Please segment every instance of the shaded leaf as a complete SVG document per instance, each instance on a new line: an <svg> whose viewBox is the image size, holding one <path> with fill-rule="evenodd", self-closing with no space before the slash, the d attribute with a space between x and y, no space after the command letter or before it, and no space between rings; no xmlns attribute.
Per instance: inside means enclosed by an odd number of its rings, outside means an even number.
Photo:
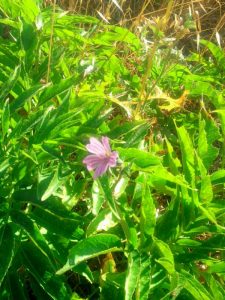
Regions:
<svg viewBox="0 0 225 300"><path fill-rule="evenodd" d="M2 226L0 230L0 262L1 260L0 269L0 285L1 285L6 274L12 262L14 254L14 249L15 245L14 234L12 228L10 224L6 224Z"/></svg>

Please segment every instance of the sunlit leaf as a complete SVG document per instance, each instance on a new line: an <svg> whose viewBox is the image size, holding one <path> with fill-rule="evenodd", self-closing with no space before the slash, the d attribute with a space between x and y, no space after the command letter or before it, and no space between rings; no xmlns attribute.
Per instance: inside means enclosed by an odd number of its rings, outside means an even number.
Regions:
<svg viewBox="0 0 225 300"><path fill-rule="evenodd" d="M59 270L57 272L59 275L64 273L75 266L82 262L94 257L111 252L120 251L122 251L122 245L120 240L116 235L108 234L100 234L92 236L91 236L79 242L72 248L70 250L67 263Z"/></svg>
<svg viewBox="0 0 225 300"><path fill-rule="evenodd" d="M135 289L137 288L138 280L140 272L140 268L141 264L140 254L136 251L134 251L130 253L128 257L128 261L129 263L128 268L125 285L125 300L131 300L133 297L134 292L135 294Z"/></svg>

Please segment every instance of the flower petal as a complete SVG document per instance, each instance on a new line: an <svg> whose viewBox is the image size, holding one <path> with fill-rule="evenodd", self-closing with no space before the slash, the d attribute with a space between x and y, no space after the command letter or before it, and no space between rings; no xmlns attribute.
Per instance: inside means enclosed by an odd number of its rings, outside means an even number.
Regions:
<svg viewBox="0 0 225 300"><path fill-rule="evenodd" d="M91 153L98 155L102 155L101 156L105 155L105 151L106 153L104 146L95 138L90 138L90 143L86 145L86 149Z"/></svg>
<svg viewBox="0 0 225 300"><path fill-rule="evenodd" d="M117 162L118 154L116 151L112 151L110 147L110 145L108 137L103 137L101 138L101 142L95 138L93 136L90 140L89 144L86 145L86 148L91 154L84 158L83 161L89 171L94 170L94 179L95 179L105 173L109 167L115 167Z"/></svg>
<svg viewBox="0 0 225 300"><path fill-rule="evenodd" d="M110 156L109 161L108 160L109 167L115 167L117 163L118 153L115 151L113 151Z"/></svg>
<svg viewBox="0 0 225 300"><path fill-rule="evenodd" d="M108 163L104 161L105 162L103 162L99 165L98 166L95 171L94 176L93 175L94 179L95 179L103 174L107 171L108 167Z"/></svg>
<svg viewBox="0 0 225 300"><path fill-rule="evenodd" d="M114 157L116 160L119 156L117 151L113 151L111 154L111 157Z"/></svg>
<svg viewBox="0 0 225 300"><path fill-rule="evenodd" d="M111 153L111 150L108 137L102 137L102 144L104 147L106 152Z"/></svg>
<svg viewBox="0 0 225 300"><path fill-rule="evenodd" d="M84 158L83 163L87 165L87 168L90 172L90 170L94 170L98 165L102 163L102 158L97 157L99 156L93 155L88 155L88 156Z"/></svg>
<svg viewBox="0 0 225 300"><path fill-rule="evenodd" d="M111 156L108 163L109 165L109 167L115 167L117 163L116 159L115 159L112 157Z"/></svg>

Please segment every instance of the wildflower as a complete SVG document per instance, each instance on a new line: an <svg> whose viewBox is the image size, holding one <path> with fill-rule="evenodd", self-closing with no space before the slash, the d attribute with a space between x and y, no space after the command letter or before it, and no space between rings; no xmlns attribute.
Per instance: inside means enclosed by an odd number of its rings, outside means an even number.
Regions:
<svg viewBox="0 0 225 300"><path fill-rule="evenodd" d="M91 139L90 137L90 143L86 145L86 149L92 154L88 155L83 161L89 171L94 170L94 179L95 179L103 174L107 171L107 169L111 167L115 167L117 162L118 154L116 151L112 151L109 144L109 140L106 136L101 138L101 142L97 140L98 139L92 137Z"/></svg>

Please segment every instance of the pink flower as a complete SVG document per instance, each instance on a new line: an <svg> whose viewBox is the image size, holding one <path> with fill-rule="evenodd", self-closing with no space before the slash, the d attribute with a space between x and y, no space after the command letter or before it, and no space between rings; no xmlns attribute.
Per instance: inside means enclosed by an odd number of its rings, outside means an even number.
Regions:
<svg viewBox="0 0 225 300"><path fill-rule="evenodd" d="M109 140L106 136L101 138L101 142L97 140L98 139L92 137L91 139L90 137L90 143L86 145L86 149L92 154L88 155L83 161L84 165L85 163L89 171L94 170L94 179L95 179L100 176L106 172L108 168L117 166L116 165L118 154L116 151L111 151L110 145L109 144Z"/></svg>

